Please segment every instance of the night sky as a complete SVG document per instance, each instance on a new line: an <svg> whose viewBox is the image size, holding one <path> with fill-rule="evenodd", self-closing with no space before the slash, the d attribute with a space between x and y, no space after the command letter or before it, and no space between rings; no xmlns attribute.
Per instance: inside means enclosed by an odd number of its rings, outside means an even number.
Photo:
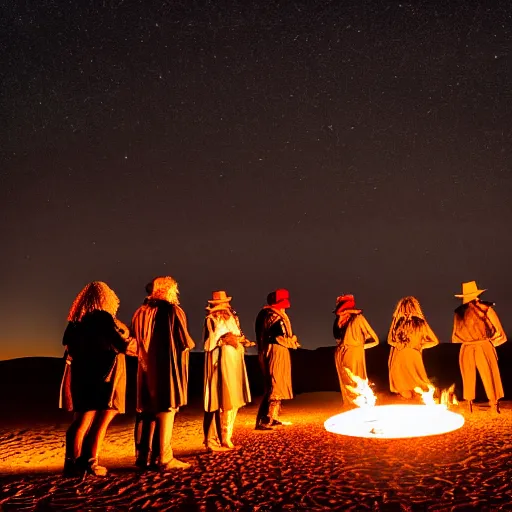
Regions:
<svg viewBox="0 0 512 512"><path fill-rule="evenodd" d="M282 286L292 291L290 318L304 349L330 345L335 297L350 292L381 339L385 339L395 304L403 295L416 295L440 341L450 341L453 313L462 281L474 280L489 291L483 297L495 301L506 331L512 332L511 228L512 224L512 3L503 0L494 8L463 0L431 2L339 1L174 1L5 1L0 8L0 246L0 358L62 354L61 339L71 301L88 281L105 280L121 298L120 318L127 323L145 296L145 284L158 274L176 277L192 334L199 343L204 309L213 289L227 289L247 335L254 338L253 322L269 291Z"/></svg>

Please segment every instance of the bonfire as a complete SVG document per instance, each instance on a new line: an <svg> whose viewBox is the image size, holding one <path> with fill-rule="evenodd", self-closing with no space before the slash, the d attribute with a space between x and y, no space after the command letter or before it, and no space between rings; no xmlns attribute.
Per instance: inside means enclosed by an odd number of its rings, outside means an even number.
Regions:
<svg viewBox="0 0 512 512"><path fill-rule="evenodd" d="M459 404L454 394L454 386L437 393L438 399L433 398L436 394L436 388L430 384L427 391L418 387L414 390L421 398L424 404L408 404L376 405L377 399L367 378L363 379L355 375L349 370L345 369L355 385L346 387L357 397L353 400L355 408L332 417L325 421L324 425L326 430L333 433L356 437L377 438L405 438L438 435L458 429L464 424L463 416L450 410L448 406Z"/></svg>

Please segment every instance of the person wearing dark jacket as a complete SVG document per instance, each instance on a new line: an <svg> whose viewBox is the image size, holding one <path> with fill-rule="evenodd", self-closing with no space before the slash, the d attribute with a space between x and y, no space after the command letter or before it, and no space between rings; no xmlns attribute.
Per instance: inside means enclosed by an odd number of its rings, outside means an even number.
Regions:
<svg viewBox="0 0 512 512"><path fill-rule="evenodd" d="M187 404L189 352L196 345L188 333L186 314L179 305L178 294L178 284L171 276L156 277L150 286L151 293L134 315L132 321L132 331L138 346L137 403L137 411L143 415L142 432L151 433L151 422L155 425L153 437L144 435L138 441L138 453L136 463L139 467L156 466L163 471L171 469L185 469L191 465L174 458L171 442L175 415L179 408Z"/></svg>
<svg viewBox="0 0 512 512"><path fill-rule="evenodd" d="M66 348L64 374L61 386L60 407L74 412L74 419L66 433L66 451L64 469L64 476L76 476L85 472L104 477L107 473L106 468L99 465L98 459L108 426L117 413L125 413L126 377L125 354L136 355L135 339L130 338L128 328L115 317L119 306L119 299L106 283L95 281L87 285L76 297L68 315L68 325L63 336L63 344Z"/></svg>
<svg viewBox="0 0 512 512"><path fill-rule="evenodd" d="M265 392L257 414L256 423L256 430L268 430L284 424L278 419L281 407L281 400L293 399L290 349L296 349L300 347L297 336L293 334L290 320L285 310L290 307L289 291L285 289L278 289L267 296L267 305L262 308L257 317L255 327L258 349L258 357L264 380Z"/></svg>

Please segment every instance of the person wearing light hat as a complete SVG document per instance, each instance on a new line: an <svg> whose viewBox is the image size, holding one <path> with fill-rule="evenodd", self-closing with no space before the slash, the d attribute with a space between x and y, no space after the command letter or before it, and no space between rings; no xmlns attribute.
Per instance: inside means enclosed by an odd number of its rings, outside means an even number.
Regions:
<svg viewBox="0 0 512 512"><path fill-rule="evenodd" d="M285 310L290 307L290 297L287 289L278 289L267 295L267 304L261 310L257 316L255 326L258 348L258 356L264 379L265 393L257 413L256 430L269 430L284 424L278 419L281 407L281 401L293 398L290 349L296 349L300 347L297 336L293 334L290 320Z"/></svg>
<svg viewBox="0 0 512 512"><path fill-rule="evenodd" d="M144 434L138 441L139 445L136 464L140 467L154 466L163 471L189 468L190 464L174 458L171 442L175 415L180 407L187 404L189 352L195 345L188 331L186 314L179 305L178 284L170 275L154 278L146 288L149 295L134 314L132 321L132 331L138 344L137 405L137 412L143 413L143 423L154 422L153 428L149 425L140 425ZM154 428L154 433L151 440L151 432Z"/></svg>
<svg viewBox="0 0 512 512"><path fill-rule="evenodd" d="M459 363L463 381L463 398L468 401L470 410L472 413L476 386L476 369L479 373L488 399L493 410L499 413L499 401L504 395L497 358L496 347L507 341L503 328L497 315L493 308L494 304L480 300L479 296L487 290L479 289L475 281L462 283L462 293L454 296L462 299L463 303L455 311L452 338L452 343L462 343L459 358Z"/></svg>
<svg viewBox="0 0 512 512"><path fill-rule="evenodd" d="M336 316L333 327L333 335L337 342L335 353L335 362L340 384L343 401L346 404L352 403L357 395L349 389L357 384L351 378L351 374L362 379L367 379L365 356L365 350L376 346L380 341L362 313L362 309L357 309L354 296L350 294L337 296L334 312Z"/></svg>
<svg viewBox="0 0 512 512"><path fill-rule="evenodd" d="M237 314L230 305L231 297L227 296L224 290L213 292L206 308L207 314L204 322L203 335L205 355L204 380L204 408L205 412L203 421L204 443L207 450L213 452L223 451L235 448L232 439L234 424L238 409L251 401L249 382L244 358L245 348L256 344L247 339L242 332Z"/></svg>

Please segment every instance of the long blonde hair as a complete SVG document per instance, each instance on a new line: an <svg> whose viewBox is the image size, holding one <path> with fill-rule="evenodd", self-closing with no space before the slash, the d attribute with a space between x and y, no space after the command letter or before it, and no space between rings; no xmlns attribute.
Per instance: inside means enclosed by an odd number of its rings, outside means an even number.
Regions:
<svg viewBox="0 0 512 512"><path fill-rule="evenodd" d="M398 323L402 324L403 319L407 321L414 318L426 322L426 320L418 300L412 296L407 296L399 300L393 314L392 321L388 335L388 342L393 339Z"/></svg>
<svg viewBox="0 0 512 512"><path fill-rule="evenodd" d="M68 314L68 321L77 322L81 320L85 314L89 313L95 310L100 310L109 312L114 318L118 310L120 301L115 293L106 283L99 281L93 281L85 286L75 298Z"/></svg>

